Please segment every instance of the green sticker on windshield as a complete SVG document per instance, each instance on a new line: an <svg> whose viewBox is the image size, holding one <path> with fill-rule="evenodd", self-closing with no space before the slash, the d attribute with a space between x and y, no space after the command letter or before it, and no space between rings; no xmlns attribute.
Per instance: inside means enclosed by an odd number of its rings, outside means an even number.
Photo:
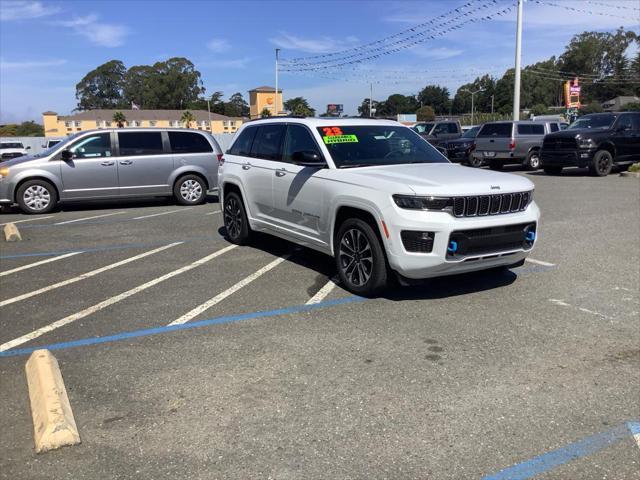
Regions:
<svg viewBox="0 0 640 480"><path fill-rule="evenodd" d="M357 143L358 139L356 135L351 134L349 135L341 135L323 136L323 140L325 144L346 143Z"/></svg>

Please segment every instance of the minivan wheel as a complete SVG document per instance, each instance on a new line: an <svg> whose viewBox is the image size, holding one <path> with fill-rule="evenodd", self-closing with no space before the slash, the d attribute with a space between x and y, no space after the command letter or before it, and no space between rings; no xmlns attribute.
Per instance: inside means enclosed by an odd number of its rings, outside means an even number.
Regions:
<svg viewBox="0 0 640 480"><path fill-rule="evenodd" d="M388 272L385 256L380 240L370 225L361 219L351 218L344 221L341 225L336 236L335 249L335 258L338 274L343 285L350 291L358 295L367 296L374 296L387 286Z"/></svg>
<svg viewBox="0 0 640 480"><path fill-rule="evenodd" d="M528 170L538 170L540 167L540 159L539 152L537 151L532 151L527 155L524 166Z"/></svg>
<svg viewBox="0 0 640 480"><path fill-rule="evenodd" d="M30 180L24 183L17 189L16 200L20 208L24 213L33 214L48 213L57 205L57 194L55 189L52 184L44 180Z"/></svg>
<svg viewBox="0 0 640 480"><path fill-rule="evenodd" d="M203 203L206 197L206 185L202 178L196 175L184 175L177 180L174 186L174 195L178 203L184 205L195 205Z"/></svg>
<svg viewBox="0 0 640 480"><path fill-rule="evenodd" d="M601 150L596 153L593 159L593 161L589 168L591 173L596 176L602 177L606 176L611 172L613 165L613 157L610 152L605 150Z"/></svg>
<svg viewBox="0 0 640 480"><path fill-rule="evenodd" d="M245 209L241 198L236 192L230 192L224 196L224 206L223 219L226 232L226 238L232 243L239 245L245 245L250 242L251 231Z"/></svg>

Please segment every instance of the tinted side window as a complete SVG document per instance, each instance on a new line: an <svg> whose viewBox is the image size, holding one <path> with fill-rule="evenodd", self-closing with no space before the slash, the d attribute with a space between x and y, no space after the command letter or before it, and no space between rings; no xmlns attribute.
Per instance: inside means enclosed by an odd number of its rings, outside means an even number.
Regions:
<svg viewBox="0 0 640 480"><path fill-rule="evenodd" d="M129 156L154 155L163 154L163 146L161 134L160 132L119 132L118 136L120 156Z"/></svg>
<svg viewBox="0 0 640 480"><path fill-rule="evenodd" d="M259 127L251 127L249 128L245 128L240 134L237 140L233 144L228 153L233 155L248 156L250 155L252 144L254 140L255 135Z"/></svg>
<svg viewBox="0 0 640 480"><path fill-rule="evenodd" d="M544 125L534 124L517 124L518 134L523 135L544 135Z"/></svg>
<svg viewBox="0 0 640 480"><path fill-rule="evenodd" d="M512 132L512 123L492 123L492 124L484 124L478 134L478 137L510 137Z"/></svg>
<svg viewBox="0 0 640 480"><path fill-rule="evenodd" d="M550 123L550 130L551 132L555 132L559 131L559 127L557 123Z"/></svg>
<svg viewBox="0 0 640 480"><path fill-rule="evenodd" d="M439 134L448 133L448 124L444 123L436 125L436 126L433 132L435 134Z"/></svg>
<svg viewBox="0 0 640 480"><path fill-rule="evenodd" d="M73 153L73 158L88 158L107 157L111 156L110 134L106 133L101 134L91 135L83 138L68 149Z"/></svg>
<svg viewBox="0 0 640 480"><path fill-rule="evenodd" d="M168 132L172 153L203 153L212 152L213 150L211 145L203 135L197 133L185 132Z"/></svg>
<svg viewBox="0 0 640 480"><path fill-rule="evenodd" d="M280 161L281 159L281 147L286 126L282 124L274 124L272 125L264 125L259 127L251 150L251 156L262 159Z"/></svg>
<svg viewBox="0 0 640 480"><path fill-rule="evenodd" d="M458 132L458 128L456 124L454 123L449 123L448 126L448 132L452 134L457 134Z"/></svg>
<svg viewBox="0 0 640 480"><path fill-rule="evenodd" d="M289 125L287 130L283 155L283 161L292 163L292 157L293 153L303 151L309 151L314 152L320 155L320 152L315 141L308 130L304 127L299 125Z"/></svg>
<svg viewBox="0 0 640 480"><path fill-rule="evenodd" d="M640 131L640 113L633 113L635 114L631 114L630 116L632 120L633 128L633 130L638 131Z"/></svg>
<svg viewBox="0 0 640 480"><path fill-rule="evenodd" d="M618 121L616 125L616 129L622 127L623 125L626 129L630 130L633 128L632 124L631 115L621 115L618 120Z"/></svg>

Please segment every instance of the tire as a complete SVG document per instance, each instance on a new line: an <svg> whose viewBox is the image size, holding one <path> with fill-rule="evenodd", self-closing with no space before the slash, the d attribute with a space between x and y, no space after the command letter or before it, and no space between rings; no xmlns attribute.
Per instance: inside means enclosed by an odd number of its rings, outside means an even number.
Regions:
<svg viewBox="0 0 640 480"><path fill-rule="evenodd" d="M562 173L563 167L557 166L546 166L548 167L543 167L545 174L550 175L558 175Z"/></svg>
<svg viewBox="0 0 640 480"><path fill-rule="evenodd" d="M483 163L484 163L482 158L476 157L474 155L470 154L468 158L467 164L471 167L475 168L479 168L482 167Z"/></svg>
<svg viewBox="0 0 640 480"><path fill-rule="evenodd" d="M525 168L530 171L534 171L539 169L541 164L540 159L540 153L537 149L533 151L529 152L525 160L524 165Z"/></svg>
<svg viewBox="0 0 640 480"><path fill-rule="evenodd" d="M493 170L498 170L496 171L502 170L503 166L504 165L500 162L495 160L491 160L490 163L490 169Z"/></svg>
<svg viewBox="0 0 640 480"><path fill-rule="evenodd" d="M591 174L595 176L602 177L607 176L611 171L613 167L613 157L610 152L605 150L601 150L595 153L592 163L589 168Z"/></svg>
<svg viewBox="0 0 640 480"><path fill-rule="evenodd" d="M248 220L243 202L241 196L234 191L224 195L224 206L223 217L226 234L225 235L226 239L232 243L239 245L247 245L250 241L252 232Z"/></svg>
<svg viewBox="0 0 640 480"><path fill-rule="evenodd" d="M198 175L189 174L180 177L175 183L173 190L174 196L177 202L182 205L196 205L204 203L207 189L205 181Z"/></svg>
<svg viewBox="0 0 640 480"><path fill-rule="evenodd" d="M336 267L341 281L345 288L353 293L363 296L374 296L388 286L389 272L384 251L379 237L368 223L358 218L349 218L341 224L336 235L335 250Z"/></svg>
<svg viewBox="0 0 640 480"><path fill-rule="evenodd" d="M27 214L37 214L48 213L54 209L58 200L57 192L52 184L44 180L37 179L27 181L18 188L16 195L16 201L22 211Z"/></svg>

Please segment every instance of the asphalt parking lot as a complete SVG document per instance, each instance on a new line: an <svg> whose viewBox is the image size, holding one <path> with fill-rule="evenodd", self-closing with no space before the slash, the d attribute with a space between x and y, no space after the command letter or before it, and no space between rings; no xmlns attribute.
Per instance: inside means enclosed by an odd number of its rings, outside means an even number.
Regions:
<svg viewBox="0 0 640 480"><path fill-rule="evenodd" d="M17 222L24 241L0 244L0 478L309 479L315 478L462 479L640 479L640 443L632 434L640 422L640 183L635 179L618 177L592 178L577 170L558 177L518 172L534 181L542 216L539 241L530 261L509 273L484 273L431 280L422 285L392 290L383 298L368 300L355 297L330 282L335 272L330 258L276 239L262 238L252 247L231 247L221 235L222 221L216 197L195 208L180 207L163 200L71 206L42 217L3 212L0 223ZM33 436L24 366L31 349L49 347L59 361L83 444L40 455L33 454Z"/></svg>

